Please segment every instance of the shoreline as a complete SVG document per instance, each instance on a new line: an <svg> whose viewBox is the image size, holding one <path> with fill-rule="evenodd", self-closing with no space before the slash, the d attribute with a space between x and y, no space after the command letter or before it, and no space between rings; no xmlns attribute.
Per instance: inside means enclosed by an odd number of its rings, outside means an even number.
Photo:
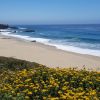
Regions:
<svg viewBox="0 0 100 100"><path fill-rule="evenodd" d="M84 67L89 70L99 70L100 72L100 57L84 54L82 54L66 51L58 49L54 46L51 46L47 45L37 42L32 42L20 39L4 36L0 36L0 56L11 57L15 58L29 61L39 63L45 65L49 67L63 67L67 68L69 67L81 69Z"/></svg>
<svg viewBox="0 0 100 100"><path fill-rule="evenodd" d="M32 41L38 42L44 45L56 47L56 49L57 49L61 50L75 53L79 54L90 55L100 57L100 51L97 49L93 49L85 48L77 47L69 45L66 45L54 43L48 42L50 41L54 41L52 39L38 38L33 37L26 35L13 34L9 34L9 32L9 31L5 30L0 30L2 31L1 34L3 36L4 36L16 39L18 40L29 41L31 42ZM14 33L12 32L10 32L10 33Z"/></svg>

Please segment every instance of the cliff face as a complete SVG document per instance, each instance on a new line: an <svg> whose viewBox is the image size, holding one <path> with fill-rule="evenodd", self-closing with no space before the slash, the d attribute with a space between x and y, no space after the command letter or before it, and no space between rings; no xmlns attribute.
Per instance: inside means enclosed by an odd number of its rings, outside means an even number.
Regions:
<svg viewBox="0 0 100 100"><path fill-rule="evenodd" d="M0 24L0 29L6 29L10 27L8 25Z"/></svg>

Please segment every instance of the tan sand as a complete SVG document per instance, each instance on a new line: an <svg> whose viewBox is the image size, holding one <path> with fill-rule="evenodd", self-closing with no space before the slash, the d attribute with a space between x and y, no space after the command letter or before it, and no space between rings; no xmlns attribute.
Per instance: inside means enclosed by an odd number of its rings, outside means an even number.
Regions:
<svg viewBox="0 0 100 100"><path fill-rule="evenodd" d="M98 70L99 72L100 68L100 57L85 55L69 52L64 52L66 51L59 50L54 47L44 45L36 42L32 42L22 41L17 39L13 39L0 37L0 56L11 57L12 57L16 58L30 61L39 63L45 65L47 65L49 67L72 67L83 68L84 65L87 69L92 70L90 69Z"/></svg>

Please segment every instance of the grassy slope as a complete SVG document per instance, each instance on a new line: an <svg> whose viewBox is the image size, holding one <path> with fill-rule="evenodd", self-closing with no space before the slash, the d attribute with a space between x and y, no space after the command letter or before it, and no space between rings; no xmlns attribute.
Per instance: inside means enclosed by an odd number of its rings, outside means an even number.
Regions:
<svg viewBox="0 0 100 100"><path fill-rule="evenodd" d="M76 99L84 100L99 100L100 98L100 72L91 72L84 70L86 69L81 70L71 69L49 68L45 66L32 62L10 58L0 57L0 100L78 100Z"/></svg>

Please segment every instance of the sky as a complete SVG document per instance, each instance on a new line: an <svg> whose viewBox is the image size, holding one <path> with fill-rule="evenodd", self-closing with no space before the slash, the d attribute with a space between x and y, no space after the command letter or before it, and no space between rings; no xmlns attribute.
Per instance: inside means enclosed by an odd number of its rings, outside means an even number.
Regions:
<svg viewBox="0 0 100 100"><path fill-rule="evenodd" d="M0 23L13 24L100 24L100 0L0 0Z"/></svg>

